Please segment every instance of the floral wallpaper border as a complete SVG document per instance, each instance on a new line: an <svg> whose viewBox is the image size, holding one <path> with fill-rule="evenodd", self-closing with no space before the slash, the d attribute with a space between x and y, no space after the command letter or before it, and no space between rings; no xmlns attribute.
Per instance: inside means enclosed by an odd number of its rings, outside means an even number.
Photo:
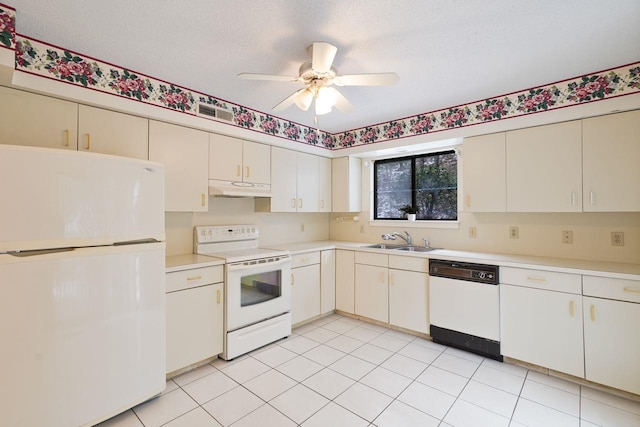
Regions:
<svg viewBox="0 0 640 427"><path fill-rule="evenodd" d="M630 64L483 100L334 134L328 133L198 92L83 55L30 38L15 33L16 11L0 2L0 46L15 50L15 69L70 84L87 88L194 116L199 102L231 111L233 116L233 126L331 150L355 147L438 132L573 106L636 93L640 93L640 62ZM202 117L228 124L230 122Z"/></svg>
<svg viewBox="0 0 640 427"><path fill-rule="evenodd" d="M333 150L359 146L429 133L433 133L531 114L593 102L640 92L640 62L635 63L521 91L454 107L447 108L431 112L339 133L333 135L336 140Z"/></svg>
<svg viewBox="0 0 640 427"><path fill-rule="evenodd" d="M15 50L15 35L16 13L15 9L0 2L0 47L8 49Z"/></svg>

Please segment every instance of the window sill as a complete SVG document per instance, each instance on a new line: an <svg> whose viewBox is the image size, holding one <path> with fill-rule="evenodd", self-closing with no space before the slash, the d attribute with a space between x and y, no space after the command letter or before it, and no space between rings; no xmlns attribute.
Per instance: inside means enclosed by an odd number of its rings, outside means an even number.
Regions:
<svg viewBox="0 0 640 427"><path fill-rule="evenodd" d="M459 229L460 221L440 221L418 220L414 221L402 220L370 220L368 225L375 227L394 227L392 226L407 228L424 228L447 229Z"/></svg>

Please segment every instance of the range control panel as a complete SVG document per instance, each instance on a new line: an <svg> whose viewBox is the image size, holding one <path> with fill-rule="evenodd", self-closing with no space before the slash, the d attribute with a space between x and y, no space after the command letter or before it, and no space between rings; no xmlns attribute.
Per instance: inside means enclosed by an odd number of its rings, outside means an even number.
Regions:
<svg viewBox="0 0 640 427"><path fill-rule="evenodd" d="M259 237L259 231L256 225L227 225L223 226L199 226L195 227L194 236L197 244L208 243L230 242L250 240L257 240Z"/></svg>

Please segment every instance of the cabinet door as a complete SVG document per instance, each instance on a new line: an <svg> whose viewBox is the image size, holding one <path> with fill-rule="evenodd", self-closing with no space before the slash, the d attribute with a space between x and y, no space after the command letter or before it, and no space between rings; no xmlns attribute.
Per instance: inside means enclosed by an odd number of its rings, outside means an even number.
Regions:
<svg viewBox="0 0 640 427"><path fill-rule="evenodd" d="M347 313L354 314L354 290L355 286L354 282L355 276L355 253L352 251L336 250L336 309Z"/></svg>
<svg viewBox="0 0 640 427"><path fill-rule="evenodd" d="M389 319L388 310L389 299L388 280L388 269L384 267L356 264L355 267L355 314L364 316L368 318L388 323Z"/></svg>
<svg viewBox="0 0 640 427"><path fill-rule="evenodd" d="M331 203L332 196L331 195L331 184L332 180L331 159L323 157L317 157L318 165L318 183L319 201L318 212L331 212L332 208Z"/></svg>
<svg viewBox="0 0 640 427"><path fill-rule="evenodd" d="M582 296L578 295L500 284L501 352L505 356L545 367L579 377L584 378L583 326L582 317Z"/></svg>
<svg viewBox="0 0 640 427"><path fill-rule="evenodd" d="M361 212L362 172L361 159L350 157L332 158L332 208L333 212Z"/></svg>
<svg viewBox="0 0 640 427"><path fill-rule="evenodd" d="M640 211L640 110L582 120L583 130L583 185L584 195L583 210L592 212L599 211Z"/></svg>
<svg viewBox="0 0 640 427"><path fill-rule="evenodd" d="M222 353L223 347L223 284L214 284L166 294L166 372L169 373Z"/></svg>
<svg viewBox="0 0 640 427"><path fill-rule="evenodd" d="M582 188L581 121L569 122L506 132L507 212L582 212Z"/></svg>
<svg viewBox="0 0 640 427"><path fill-rule="evenodd" d="M78 120L78 129L79 139L78 150L143 159L148 159L148 120L140 117L115 112L83 105L79 105Z"/></svg>
<svg viewBox="0 0 640 427"><path fill-rule="evenodd" d="M291 284L291 321L294 325L298 323L312 318L320 314L320 264L315 264L303 267L295 268L291 270L292 277Z"/></svg>
<svg viewBox="0 0 640 427"><path fill-rule="evenodd" d="M149 159L165 164L165 211L207 212L208 208L208 162L209 138L208 133L188 128L150 120L149 129Z"/></svg>
<svg viewBox="0 0 640 427"><path fill-rule="evenodd" d="M464 139L463 154L463 170L464 211L471 212L506 212L506 167L505 132Z"/></svg>
<svg viewBox="0 0 640 427"><path fill-rule="evenodd" d="M318 169L318 165L317 156L303 153L297 153L297 184L298 212L318 212L319 208Z"/></svg>
<svg viewBox="0 0 640 427"><path fill-rule="evenodd" d="M321 314L329 313L334 311L336 307L336 250L326 250L321 252Z"/></svg>
<svg viewBox="0 0 640 427"><path fill-rule="evenodd" d="M270 212L296 212L298 203L296 190L297 180L297 169L296 165L297 159L297 153L294 151L271 146L271 168L272 172L271 181L271 188L273 196L270 201Z"/></svg>
<svg viewBox="0 0 640 427"><path fill-rule="evenodd" d="M392 269L389 269L389 324L422 333L429 333L428 298L428 277L427 273Z"/></svg>
<svg viewBox="0 0 640 427"><path fill-rule="evenodd" d="M584 297L584 324L585 368L586 378L585 379L640 395L640 335L636 329L640 322L640 304L588 297Z"/></svg>
<svg viewBox="0 0 640 427"><path fill-rule="evenodd" d="M209 141L209 178L227 181L238 182L242 182L242 161L243 141L239 139L217 134L211 133Z"/></svg>
<svg viewBox="0 0 640 427"><path fill-rule="evenodd" d="M270 146L243 140L243 170L244 182L254 183L269 184L271 180L271 164L270 159L271 153Z"/></svg>
<svg viewBox="0 0 640 427"><path fill-rule="evenodd" d="M77 150L77 130L78 104L53 98L0 86L0 130L0 143L5 144Z"/></svg>

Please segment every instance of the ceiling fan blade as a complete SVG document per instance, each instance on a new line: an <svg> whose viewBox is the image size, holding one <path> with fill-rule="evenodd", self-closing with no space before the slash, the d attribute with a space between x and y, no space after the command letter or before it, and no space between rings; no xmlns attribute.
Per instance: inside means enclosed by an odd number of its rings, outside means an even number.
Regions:
<svg viewBox="0 0 640 427"><path fill-rule="evenodd" d="M271 109L274 111L280 111L284 110L289 107L296 102L296 98L300 95L305 91L308 89L304 88L295 92L276 105Z"/></svg>
<svg viewBox="0 0 640 427"><path fill-rule="evenodd" d="M333 81L333 83L339 86L389 86L394 85L399 81L399 76L395 73L374 73L370 74L362 74L344 75L336 76Z"/></svg>
<svg viewBox="0 0 640 427"><path fill-rule="evenodd" d="M324 73L330 71L333 61L337 51L336 47L328 43L324 42L314 42L311 47L312 61L312 69L320 73Z"/></svg>
<svg viewBox="0 0 640 427"><path fill-rule="evenodd" d="M257 80L278 81L295 82L299 80L299 78L290 76L274 75L267 74L245 73L241 73L237 75L238 78L248 80Z"/></svg>
<svg viewBox="0 0 640 427"><path fill-rule="evenodd" d="M334 105L339 111L344 112L351 112L354 108L353 104L352 104L336 89L332 87L325 87L326 90L330 91L335 100L335 104Z"/></svg>

